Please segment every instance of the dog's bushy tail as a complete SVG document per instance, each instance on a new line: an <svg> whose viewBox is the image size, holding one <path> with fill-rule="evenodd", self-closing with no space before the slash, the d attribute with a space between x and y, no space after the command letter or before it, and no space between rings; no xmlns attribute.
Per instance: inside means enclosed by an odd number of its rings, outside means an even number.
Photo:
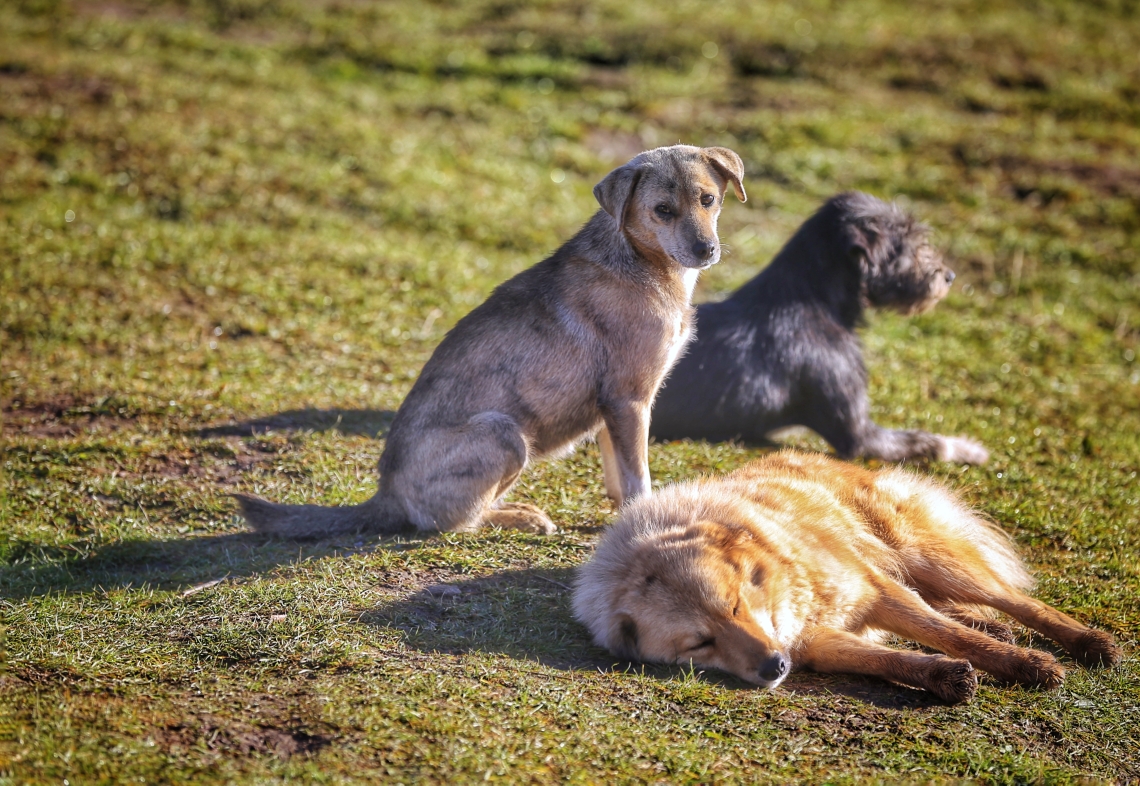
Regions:
<svg viewBox="0 0 1140 786"><path fill-rule="evenodd" d="M334 507L315 505L291 505L272 503L259 498L243 494L233 494L240 506L241 513L251 528L257 532L285 538L304 539L327 537L363 532L385 533L398 531L407 527L409 522L392 510L392 506L379 494L359 505Z"/></svg>

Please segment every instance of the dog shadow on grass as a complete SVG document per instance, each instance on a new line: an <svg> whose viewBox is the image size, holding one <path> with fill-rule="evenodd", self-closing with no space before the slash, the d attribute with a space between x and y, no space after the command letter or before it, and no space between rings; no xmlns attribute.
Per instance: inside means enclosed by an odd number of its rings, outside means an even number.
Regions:
<svg viewBox="0 0 1140 786"><path fill-rule="evenodd" d="M490 576L430 585L403 598L376 607L360 616L361 623L402 632L404 645L426 654L499 654L561 670L598 672L637 672L663 680L684 679L691 670L678 666L650 665L620 661L591 642L587 630L572 617L571 602L574 568L536 568L503 571ZM886 708L917 708L942 705L931 694L856 675L825 675L797 671L777 690L807 695L841 694L866 704ZM700 679L729 690L761 690L731 676L713 671L697 672Z"/></svg>
<svg viewBox="0 0 1140 786"><path fill-rule="evenodd" d="M266 574L282 566L326 559L338 559L354 553L385 550L400 551L422 547L424 537L414 536L381 539L352 537L307 541L288 541L254 533L242 533L163 539L146 539L119 541L78 553L72 548L45 547L41 544L10 543L7 564L0 564L0 598L16 600L51 594L77 594L147 588L162 592L177 591L187 595L223 583Z"/></svg>
<svg viewBox="0 0 1140 786"><path fill-rule="evenodd" d="M361 436L380 438L385 437L396 412L389 410L354 409L326 409L306 408L290 410L239 422L208 427L199 430L196 435L203 438L218 437L243 437L256 436L271 432L308 431L322 432L335 431L347 436Z"/></svg>

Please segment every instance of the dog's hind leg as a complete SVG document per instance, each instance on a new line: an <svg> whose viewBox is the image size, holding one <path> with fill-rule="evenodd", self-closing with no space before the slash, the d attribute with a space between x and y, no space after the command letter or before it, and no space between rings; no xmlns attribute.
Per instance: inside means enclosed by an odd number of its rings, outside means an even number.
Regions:
<svg viewBox="0 0 1140 786"><path fill-rule="evenodd" d="M919 430L893 430L884 428L872 423L869 431L860 438L855 452L859 455L893 461L923 458L954 463L980 465L988 462L989 452L979 443L966 437L948 437Z"/></svg>
<svg viewBox="0 0 1140 786"><path fill-rule="evenodd" d="M1122 660L1122 651L1110 634L1087 627L1047 604L1022 593L987 600L987 604L1009 615L1018 621L1057 642L1072 656L1084 666L1113 666Z"/></svg>
<svg viewBox="0 0 1140 786"><path fill-rule="evenodd" d="M555 526L543 512L528 504L495 504L514 484L528 461L528 446L518 424L509 416L496 412L484 412L474 416L461 426L424 431L398 470L381 479L382 487L401 502L409 518L420 530L471 531L485 524L547 534L555 532Z"/></svg>
<svg viewBox="0 0 1140 786"><path fill-rule="evenodd" d="M988 459L989 453L979 442L963 437L947 437L918 430L891 430L877 424L871 419L865 379L860 373L837 362L837 367L816 375L811 395L800 405L802 422L825 438L842 458L859 456L894 461L924 458L934 460L972 464L984 464Z"/></svg>
<svg viewBox="0 0 1140 786"><path fill-rule="evenodd" d="M1008 625L985 615L976 610L953 604L934 607L937 612L959 623L984 633L988 636L1004 643L1013 644L1015 640L1012 628Z"/></svg>
<svg viewBox="0 0 1140 786"><path fill-rule="evenodd" d="M976 691L977 676L968 660L918 652L894 650L849 632L832 629L818 629L805 632L804 639L807 643L801 655L802 661L798 664L818 672L833 673L855 673L878 677L931 692L947 703L956 703L970 700Z"/></svg>
<svg viewBox="0 0 1140 786"><path fill-rule="evenodd" d="M937 613L914 592L890 580L879 582L879 596L865 621L866 625L903 636L956 657L968 659L973 665L1005 681L1035 687L1056 688L1064 679L1064 669L1050 653L1022 648L998 641L981 632Z"/></svg>

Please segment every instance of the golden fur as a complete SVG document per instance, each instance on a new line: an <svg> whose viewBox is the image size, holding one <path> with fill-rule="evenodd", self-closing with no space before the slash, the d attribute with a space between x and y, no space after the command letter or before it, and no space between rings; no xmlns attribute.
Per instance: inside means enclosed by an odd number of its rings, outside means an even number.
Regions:
<svg viewBox="0 0 1140 786"><path fill-rule="evenodd" d="M1016 647L1009 627L992 620L994 608L1056 641L1082 665L1113 665L1122 654L1110 635L1086 627L1024 592L1032 583L1008 538L942 487L900 469L871 471L819 455L783 451L751 463L731 475L676 485L631 503L602 539L593 558L581 568L574 596L575 616L587 625L598 644L629 660L692 664L726 671L752 683L774 689L792 668L873 675L933 692L947 702L968 700L976 690L975 666L1007 682L1050 688L1060 685L1065 671L1051 653ZM947 655L889 649L878 641L886 632L917 641Z"/></svg>

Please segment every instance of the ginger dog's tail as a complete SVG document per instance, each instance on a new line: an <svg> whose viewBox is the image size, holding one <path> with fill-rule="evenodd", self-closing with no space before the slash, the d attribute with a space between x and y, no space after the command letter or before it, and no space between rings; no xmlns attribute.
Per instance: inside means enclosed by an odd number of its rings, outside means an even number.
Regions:
<svg viewBox="0 0 1140 786"><path fill-rule="evenodd" d="M272 503L259 498L243 494L233 494L240 506L241 513L251 528L257 532L285 538L302 539L328 537L359 532L393 533L411 526L405 517L395 514L388 500L378 494L366 502L352 506L291 505Z"/></svg>

